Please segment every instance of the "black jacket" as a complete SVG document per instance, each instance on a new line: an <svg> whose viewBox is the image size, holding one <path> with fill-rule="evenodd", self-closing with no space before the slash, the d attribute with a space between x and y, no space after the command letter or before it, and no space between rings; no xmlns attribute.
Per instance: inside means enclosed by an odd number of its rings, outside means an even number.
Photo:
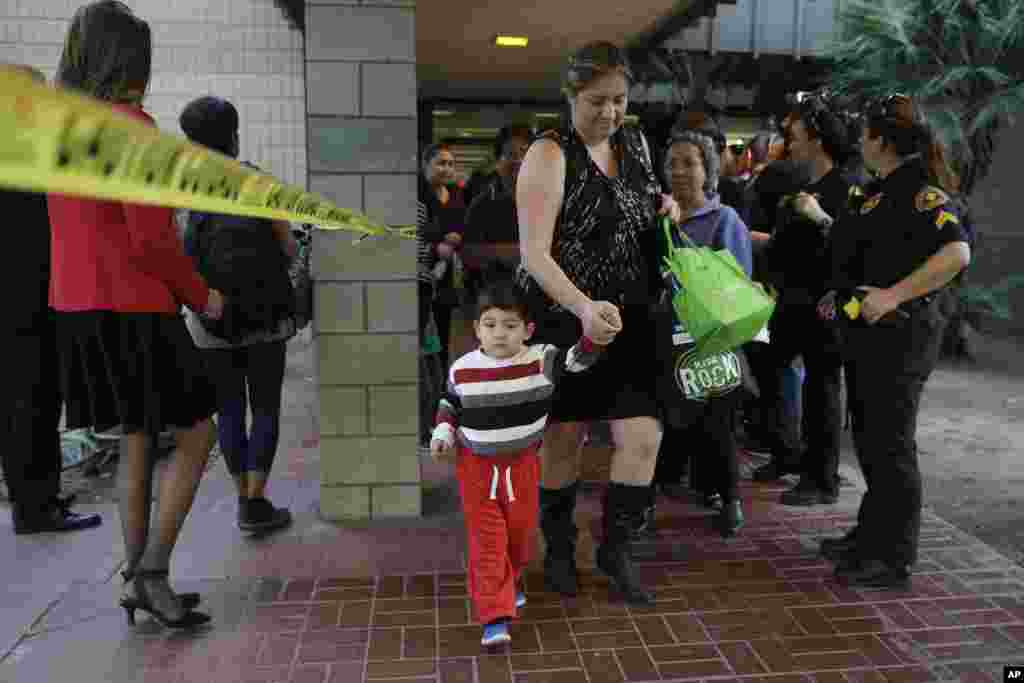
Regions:
<svg viewBox="0 0 1024 683"><path fill-rule="evenodd" d="M46 196L42 194L21 192L2 189L0 193L0 210L13 219L9 224L14 228L15 242L19 249L8 257L3 268L3 290L9 293L6 305L6 320L10 330L15 333L32 333L52 315L48 305L51 259L50 249L51 237Z"/></svg>

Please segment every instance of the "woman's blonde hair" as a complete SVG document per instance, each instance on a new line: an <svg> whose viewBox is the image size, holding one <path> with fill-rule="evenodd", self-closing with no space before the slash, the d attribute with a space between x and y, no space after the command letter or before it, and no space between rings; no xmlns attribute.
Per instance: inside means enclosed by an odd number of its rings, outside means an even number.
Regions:
<svg viewBox="0 0 1024 683"><path fill-rule="evenodd" d="M98 0L77 9L69 27L59 64L56 81L59 85L103 100L125 102L137 101L148 87L151 75L152 50L151 31L148 24L134 15L128 6L116 0Z"/></svg>

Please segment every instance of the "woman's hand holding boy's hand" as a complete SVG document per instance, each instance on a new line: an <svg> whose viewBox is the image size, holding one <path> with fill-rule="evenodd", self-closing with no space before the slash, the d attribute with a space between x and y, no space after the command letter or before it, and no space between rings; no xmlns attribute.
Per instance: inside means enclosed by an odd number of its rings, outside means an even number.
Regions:
<svg viewBox="0 0 1024 683"><path fill-rule="evenodd" d="M451 459L453 448L444 441L437 439L433 439L430 446L431 456L435 462L443 462Z"/></svg>

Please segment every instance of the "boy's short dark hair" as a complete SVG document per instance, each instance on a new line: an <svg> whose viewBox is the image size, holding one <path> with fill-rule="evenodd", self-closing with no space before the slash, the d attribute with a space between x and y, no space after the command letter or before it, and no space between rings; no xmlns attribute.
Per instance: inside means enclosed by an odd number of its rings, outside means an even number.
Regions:
<svg viewBox="0 0 1024 683"><path fill-rule="evenodd" d="M503 311L513 311L520 315L525 322L531 322L530 308L524 294L512 280L501 280L487 284L480 292L477 299L474 321L479 321L486 311L496 308Z"/></svg>

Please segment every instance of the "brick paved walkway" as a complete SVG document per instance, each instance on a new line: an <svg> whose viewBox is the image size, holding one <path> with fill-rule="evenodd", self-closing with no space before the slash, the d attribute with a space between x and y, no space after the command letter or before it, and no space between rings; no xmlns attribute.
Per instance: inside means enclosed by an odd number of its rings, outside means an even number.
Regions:
<svg viewBox="0 0 1024 683"><path fill-rule="evenodd" d="M119 550L116 512L108 505L104 527L72 536L17 537L0 530L0 551L8 578L0 605L27 634L0 664L0 683L153 683L606 683L662 681L757 681L821 683L904 681L999 681L1004 664L1024 663L1024 571L974 538L926 512L919 563L909 592L849 590L831 580L831 566L816 555L819 538L839 533L853 521L860 493L845 488L838 506L790 509L776 504L784 485L742 484L748 524L737 538L724 540L711 530L709 513L693 504L660 502L656 536L636 545L642 580L659 594L656 608L630 609L593 573L594 538L599 535L599 488L588 489L578 508L584 593L570 601L543 593L537 563L527 579L528 605L512 629L512 645L484 653L465 596L463 531L450 503L428 519L360 526L325 525L317 516L319 453L298 419L287 428L270 495L296 512L294 528L266 539L245 538L234 529L235 499L224 467L216 467L204 482L174 559L172 580L178 591L198 590L213 621L210 629L192 635L166 631L144 617L132 628L116 605L119 586L111 559ZM435 505L445 498L445 470L426 464L425 473ZM591 454L591 478L599 479L604 468L597 452Z"/></svg>
<svg viewBox="0 0 1024 683"><path fill-rule="evenodd" d="M841 509L788 510L774 504L781 486L745 486L750 522L738 538L725 540L711 532L709 515L695 506L671 502L661 505L657 537L637 544L642 579L659 593L656 608L626 608L590 568L583 568L583 593L571 601L544 593L538 572L527 578L528 605L513 628L513 644L486 653L481 648L479 627L471 623L464 574L452 571L354 576L331 573L348 540L331 549L322 540L277 547L263 555L275 569L260 576L176 581L179 590L200 589L215 620L213 629L193 636L166 632L151 622L129 628L114 606L115 587L96 586L65 599L37 628L44 633L33 644L36 667L43 657L72 671L75 663L67 649L102 642L89 659L106 665L91 669L104 678L55 678L45 680L144 681L148 683L358 683L365 680L398 683L592 683L723 680L832 683L870 681L1000 681L1003 664L1024 662L1024 572L968 535L931 516L926 516L920 564L908 592L849 590L831 580L831 567L814 554L817 538L839 531L852 520L856 491L848 491ZM461 530L453 524L450 529L411 533L407 555L436 544L434 534L452 535L453 562L462 560ZM597 530L597 491L582 504L581 562L588 558ZM359 543L397 544L401 529L361 533ZM282 569L290 558L300 575L293 578ZM245 565L249 573L261 564L254 556Z"/></svg>

